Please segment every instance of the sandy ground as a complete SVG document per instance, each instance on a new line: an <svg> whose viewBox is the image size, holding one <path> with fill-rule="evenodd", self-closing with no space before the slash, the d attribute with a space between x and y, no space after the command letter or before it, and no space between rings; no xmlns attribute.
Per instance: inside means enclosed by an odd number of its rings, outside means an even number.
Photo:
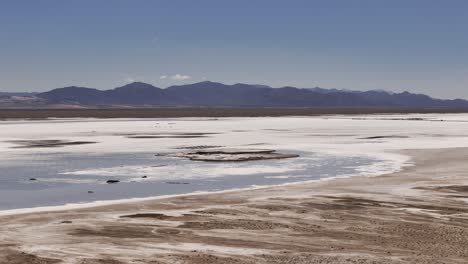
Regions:
<svg viewBox="0 0 468 264"><path fill-rule="evenodd" d="M406 167L402 172L376 177L359 177L246 191L185 196L174 198L58 212L48 212L0 217L0 264L50 263L268 263L468 263L468 161L468 148L431 150L409 150L404 153L412 156L416 166Z"/></svg>

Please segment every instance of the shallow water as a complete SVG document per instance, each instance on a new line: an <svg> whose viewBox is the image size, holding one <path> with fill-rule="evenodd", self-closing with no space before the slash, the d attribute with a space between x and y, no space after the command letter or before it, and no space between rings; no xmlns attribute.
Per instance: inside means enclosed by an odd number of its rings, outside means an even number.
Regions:
<svg viewBox="0 0 468 264"><path fill-rule="evenodd" d="M108 154L86 153L39 153L24 155L20 158L0 161L0 209L14 209L97 201L188 193L200 191L215 191L250 187L256 185L273 185L310 180L316 180L334 176L359 174L361 168L377 163L378 159L359 157L336 156L317 153L282 150L282 152L300 154L300 157L291 159L224 163L193 161L183 159L157 156L153 153L114 153ZM106 180L120 180L118 184L107 184ZM37 180L31 181L31 177Z"/></svg>

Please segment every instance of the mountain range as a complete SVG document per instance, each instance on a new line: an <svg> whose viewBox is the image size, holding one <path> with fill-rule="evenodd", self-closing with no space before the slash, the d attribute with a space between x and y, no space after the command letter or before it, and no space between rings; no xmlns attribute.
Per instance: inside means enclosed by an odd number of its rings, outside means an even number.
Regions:
<svg viewBox="0 0 468 264"><path fill-rule="evenodd" d="M364 91L357 91L333 89L284 87L280 88L274 88L263 85L238 84L228 85L216 82L205 81L191 84L173 86L163 89L141 82L135 82L109 90L101 90L90 88L73 86L55 89L40 93L0 93L0 107L7 108L47 108L52 107L61 108L130 107L323 107L343 107L347 108L360 107L367 107L380 108L384 107L397 108L468 108L468 101L460 99L450 100L436 99L426 95L409 93L410 92L395 93L378 90Z"/></svg>

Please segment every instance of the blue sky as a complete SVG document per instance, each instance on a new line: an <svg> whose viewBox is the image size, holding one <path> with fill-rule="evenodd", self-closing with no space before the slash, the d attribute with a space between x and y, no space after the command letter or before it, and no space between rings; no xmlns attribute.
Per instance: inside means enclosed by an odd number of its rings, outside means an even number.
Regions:
<svg viewBox="0 0 468 264"><path fill-rule="evenodd" d="M71 85L77 85L105 89L112 88L134 80L148 82L160 87L209 80L230 83L239 82L270 85L276 87L288 85L303 87L345 88L358 90L379 89L424 93L443 98L468 97L468 0L436 0L327 0L321 1L307 0L239 0L233 1L211 0L66 0L0 0L0 91L40 91Z"/></svg>

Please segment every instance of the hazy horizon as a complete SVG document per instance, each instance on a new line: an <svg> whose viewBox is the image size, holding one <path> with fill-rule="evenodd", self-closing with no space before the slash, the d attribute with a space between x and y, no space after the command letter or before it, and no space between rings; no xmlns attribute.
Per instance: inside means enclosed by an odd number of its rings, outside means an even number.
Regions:
<svg viewBox="0 0 468 264"><path fill-rule="evenodd" d="M111 4L87 0L72 2L50 0L41 2L29 1L5 1L0 4L0 60L0 92L38 92L72 85L103 89L111 89L136 80L162 87L210 80L227 84L239 83L260 84L274 87L291 86L305 88L319 87L358 90L383 90L397 92L423 93L438 98L468 98L468 18L466 14L468 2L459 0L447 2L419 0L403 1L359 1L359 5L344 0L324 1L247 1L223 2L211 0L194 1L128 1L116 0Z"/></svg>

